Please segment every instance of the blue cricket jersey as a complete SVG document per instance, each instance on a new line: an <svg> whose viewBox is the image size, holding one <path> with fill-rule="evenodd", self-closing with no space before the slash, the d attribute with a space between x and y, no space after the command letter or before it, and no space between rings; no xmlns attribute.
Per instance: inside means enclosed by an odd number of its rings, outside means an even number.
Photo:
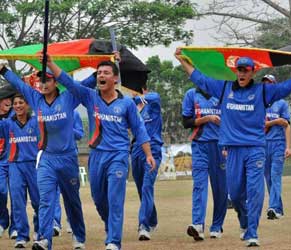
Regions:
<svg viewBox="0 0 291 250"><path fill-rule="evenodd" d="M6 139L3 132L1 135L0 133L0 165L6 165L8 164L7 159L8 154L7 147L8 149L8 144L7 137ZM9 112L3 115L0 115L0 121L3 121L10 118L11 117L15 114L13 110L12 111L12 107Z"/></svg>
<svg viewBox="0 0 291 250"><path fill-rule="evenodd" d="M44 96L36 90L33 89L25 83L15 74L11 71L6 69L1 72L7 81L13 85L18 91L22 93L32 109L33 109L37 117L40 133L39 148L47 152L60 154L75 151L75 144L73 127L74 119L74 110L80 103L69 91L65 91L58 95L51 104L47 103Z"/></svg>
<svg viewBox="0 0 291 250"><path fill-rule="evenodd" d="M100 95L99 91L85 87L77 83L63 71L57 80L76 96L87 109L89 122L89 146L92 148L105 151L129 151L129 140L128 129L130 128L138 143L142 144L149 141L150 139L146 131L144 124L135 104L131 98L124 96L118 91L118 98L109 103L105 102Z"/></svg>
<svg viewBox="0 0 291 250"><path fill-rule="evenodd" d="M194 88L187 91L184 97L182 105L182 115L187 117L191 117L194 119L201 118L207 115L216 115L220 117L221 113L219 101L216 97L210 97L208 100L205 96ZM213 141L218 141L219 137L219 126L211 122L206 123L195 127L190 138L191 140L204 142Z"/></svg>
<svg viewBox="0 0 291 250"><path fill-rule="evenodd" d="M154 92L149 92L142 97L138 96L137 95L134 99L135 103L138 104L143 102L146 104L145 105L140 112L141 116L143 119L145 124L146 130L150 138L150 142L151 148L152 150L156 148L160 150L160 148L163 144L162 133L162 124L161 105L160 96L158 93ZM143 152L140 144L138 144L135 139L132 146L132 151L131 153L133 158Z"/></svg>
<svg viewBox="0 0 291 250"><path fill-rule="evenodd" d="M274 102L271 107L267 108L266 114L266 118L269 122L270 121L280 118L286 119L289 123L290 117L290 115L288 105L286 101L282 99L281 100ZM269 128L266 132L266 140L274 141L275 140L281 140L285 141L285 128L281 126L277 125L274 125Z"/></svg>
<svg viewBox="0 0 291 250"><path fill-rule="evenodd" d="M265 123L266 107L270 104L289 95L291 91L291 79L277 84L268 84L266 85L261 83L255 84L252 82L246 88L241 88L236 81L215 80L202 74L199 70L195 69L190 76L191 81L201 88L204 91L210 95L220 99L222 96L221 111L221 124L219 132L219 142L221 145L232 146L265 146L265 131L264 133Z"/></svg>
<svg viewBox="0 0 291 250"><path fill-rule="evenodd" d="M21 124L17 119L15 115L9 119L3 120L5 121L0 121L0 134L5 136L5 137L8 142L8 146L7 150L8 156L8 162L17 162L36 161L36 157L37 155L38 149L37 145L39 132L38 131L38 126L36 117L28 116L28 120L25 124Z"/></svg>

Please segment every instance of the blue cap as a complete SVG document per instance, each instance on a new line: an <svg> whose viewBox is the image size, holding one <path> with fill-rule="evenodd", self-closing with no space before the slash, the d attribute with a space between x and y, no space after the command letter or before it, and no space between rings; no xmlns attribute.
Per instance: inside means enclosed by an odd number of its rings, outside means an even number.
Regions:
<svg viewBox="0 0 291 250"><path fill-rule="evenodd" d="M54 78L54 75L52 71L48 68L46 68L46 77L49 78ZM42 75L42 71L39 71L37 74L38 77L41 77Z"/></svg>
<svg viewBox="0 0 291 250"><path fill-rule="evenodd" d="M241 57L237 60L236 64L236 68L242 67L245 68L249 70L253 70L255 66L253 59L252 59L248 57Z"/></svg>

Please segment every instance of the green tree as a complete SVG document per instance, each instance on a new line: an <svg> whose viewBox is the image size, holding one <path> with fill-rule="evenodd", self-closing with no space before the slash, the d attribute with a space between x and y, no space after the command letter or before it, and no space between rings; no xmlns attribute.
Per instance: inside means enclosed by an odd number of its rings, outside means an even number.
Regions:
<svg viewBox="0 0 291 250"><path fill-rule="evenodd" d="M185 41L192 37L192 31L188 31L183 28L186 20L194 17L196 13L189 0L179 1L155 0L151 1L129 0L60 0L50 0L50 8L49 42L60 41L92 37L102 39L109 39L108 27L115 26L118 41L132 48L142 45L149 46L160 44L169 45L172 41L181 40ZM44 0L1 0L0 11L0 49L5 49L42 41L43 28Z"/></svg>
<svg viewBox="0 0 291 250"><path fill-rule="evenodd" d="M184 93L190 88L193 87L193 83L189 81L187 76L181 66L173 66L173 63L170 61L162 61L161 63L159 56L150 57L146 63L151 73L149 74L148 85L149 90L155 91L159 93L161 97L162 108L163 122L163 133L164 139L166 144L173 143L181 143L187 141L188 133L183 127L182 125L181 106Z"/></svg>

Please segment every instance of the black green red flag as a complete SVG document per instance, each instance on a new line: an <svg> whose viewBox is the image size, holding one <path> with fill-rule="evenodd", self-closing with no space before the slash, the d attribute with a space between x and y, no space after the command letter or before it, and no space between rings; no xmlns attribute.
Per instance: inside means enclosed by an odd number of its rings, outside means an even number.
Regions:
<svg viewBox="0 0 291 250"><path fill-rule="evenodd" d="M94 41L94 39L78 39L80 40L75 40L55 43L49 44L47 48L47 53L51 55L57 65L65 71L70 72L82 68L90 67L95 68L100 61L109 60L114 60L114 55L103 55L89 54L90 46ZM42 70L42 65L38 62L38 57L41 52L43 48L43 44L33 44L0 51L0 59L13 60L19 60L27 63L31 65L38 70Z"/></svg>
<svg viewBox="0 0 291 250"><path fill-rule="evenodd" d="M190 47L181 47L182 51L182 55L189 59L194 66L199 70L206 75L215 79L232 80L236 80L235 69L236 61L241 57L249 57L253 59L255 63L255 71L265 68L287 65L291 65L291 53L284 51L255 48L220 47Z"/></svg>

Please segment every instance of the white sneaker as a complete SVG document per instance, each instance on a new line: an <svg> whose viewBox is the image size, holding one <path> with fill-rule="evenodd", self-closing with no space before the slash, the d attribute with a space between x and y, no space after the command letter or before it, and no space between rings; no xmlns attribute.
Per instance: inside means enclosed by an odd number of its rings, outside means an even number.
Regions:
<svg viewBox="0 0 291 250"><path fill-rule="evenodd" d="M35 241L32 246L32 250L48 250L48 240L46 239L41 239L43 240Z"/></svg>
<svg viewBox="0 0 291 250"><path fill-rule="evenodd" d="M34 232L33 235L33 241L37 241L38 237L38 233L36 232Z"/></svg>
<svg viewBox="0 0 291 250"><path fill-rule="evenodd" d="M252 239L247 240L246 245L248 247L256 247L260 246L259 240L254 238L250 238Z"/></svg>
<svg viewBox="0 0 291 250"><path fill-rule="evenodd" d="M70 224L68 221L66 227L66 232L70 234L71 232L72 234L72 229Z"/></svg>
<svg viewBox="0 0 291 250"><path fill-rule="evenodd" d="M247 229L240 228L240 238L243 242L244 241L244 237L247 230Z"/></svg>
<svg viewBox="0 0 291 250"><path fill-rule="evenodd" d="M16 230L13 230L9 237L10 239L15 240L17 238L18 234Z"/></svg>
<svg viewBox="0 0 291 250"><path fill-rule="evenodd" d="M221 238L222 237L222 233L221 230L219 231L211 231L210 234L210 238L214 238L212 239L217 238Z"/></svg>
<svg viewBox="0 0 291 250"><path fill-rule="evenodd" d="M5 230L0 224L0 239L3 235Z"/></svg>
<svg viewBox="0 0 291 250"><path fill-rule="evenodd" d="M150 228L150 233L153 233L157 231L158 229L158 223L156 226L152 226L148 227Z"/></svg>
<svg viewBox="0 0 291 250"><path fill-rule="evenodd" d="M279 213L276 212L276 219L281 219L283 216L283 214Z"/></svg>
<svg viewBox="0 0 291 250"><path fill-rule="evenodd" d="M78 241L74 235L73 238L73 249L76 250L85 250L85 244Z"/></svg>
<svg viewBox="0 0 291 250"><path fill-rule="evenodd" d="M195 225L192 224L188 226L187 230L187 234L192 237L193 237L195 241L199 241L204 240L204 236L203 225L200 224L196 225Z"/></svg>
<svg viewBox="0 0 291 250"><path fill-rule="evenodd" d="M22 249L27 247L26 246L27 242L24 240L19 240L21 241L16 241L15 246L14 244L14 248Z"/></svg>
<svg viewBox="0 0 291 250"><path fill-rule="evenodd" d="M146 241L151 239L150 231L149 233L148 231L144 229L140 229L138 233L139 235L139 241Z"/></svg>
<svg viewBox="0 0 291 250"><path fill-rule="evenodd" d="M61 228L58 226L54 226L53 229L53 237L57 237L61 236Z"/></svg>
<svg viewBox="0 0 291 250"><path fill-rule="evenodd" d="M276 212L273 208L269 208L267 211L267 219L272 220L276 219Z"/></svg>
<svg viewBox="0 0 291 250"><path fill-rule="evenodd" d="M120 250L116 244L110 243L106 246L106 249L104 250Z"/></svg>

